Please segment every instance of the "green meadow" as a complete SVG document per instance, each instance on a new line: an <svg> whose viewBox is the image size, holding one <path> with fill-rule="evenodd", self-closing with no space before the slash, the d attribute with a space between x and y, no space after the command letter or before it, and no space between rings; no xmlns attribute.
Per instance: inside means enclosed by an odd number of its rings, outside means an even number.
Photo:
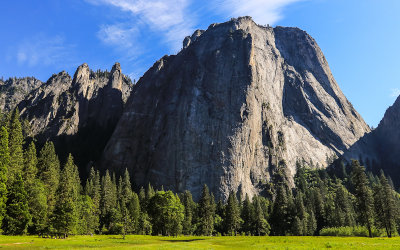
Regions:
<svg viewBox="0 0 400 250"><path fill-rule="evenodd" d="M0 236L0 248L13 249L329 249L400 249L400 237L390 238L341 237L323 237L301 236L279 236L273 237L269 236L255 237L247 236L225 237L167 237L132 235L126 236L125 240L120 236L98 235L96 236L72 236L67 239L50 239L40 238L36 236Z"/></svg>

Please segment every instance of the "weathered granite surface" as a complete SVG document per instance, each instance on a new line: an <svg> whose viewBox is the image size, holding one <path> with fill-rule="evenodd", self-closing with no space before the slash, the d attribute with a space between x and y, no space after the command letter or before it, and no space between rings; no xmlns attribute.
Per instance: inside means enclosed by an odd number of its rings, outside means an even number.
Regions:
<svg viewBox="0 0 400 250"><path fill-rule="evenodd" d="M119 62L113 66L111 72L92 72L86 63L78 67L73 78L64 71L54 75L44 84L30 93L18 106L22 117L27 118L30 122L32 129L32 135L41 137L50 138L62 135L73 135L78 133L79 129L90 123L95 122L97 126L106 127L110 122L115 123L119 118L122 112L124 103L125 103L130 93L131 85L121 72Z"/></svg>
<svg viewBox="0 0 400 250"><path fill-rule="evenodd" d="M100 161L102 168L122 172L126 167L131 173L136 185L145 185L149 182L156 186L177 191L191 190L195 197L199 196L203 184L207 184L216 195L225 199L231 190L253 195L261 191L278 165L286 165L289 173L294 174L296 160L301 159L324 167L328 156L341 154L370 129L342 93L333 77L326 60L315 40L305 32L297 28L278 27L274 28L257 25L248 16L220 24L213 24L205 31L196 31L193 36L185 38L182 51L177 55L163 57L152 66L139 81L128 100L126 107Z"/></svg>
<svg viewBox="0 0 400 250"><path fill-rule="evenodd" d="M50 77L48 81L43 83L33 78L14 78L0 83L0 110L6 113L18 106L22 118L29 121L31 128L29 135L37 139L39 146L49 139L56 144L57 151L62 159L69 153L73 154L77 163L83 168L91 161L98 160L120 117L133 86L129 78L122 74L120 64L116 63L110 72L106 71L100 71L94 72L90 70L87 64L83 64L76 69L73 79L67 72L63 71Z"/></svg>
<svg viewBox="0 0 400 250"><path fill-rule="evenodd" d="M33 77L25 77L23 78L10 78L4 81L0 79L0 111L4 112L8 112L14 109L18 103L25 99L28 94L33 90L37 88L44 83L38 80Z"/></svg>
<svg viewBox="0 0 400 250"><path fill-rule="evenodd" d="M382 170L390 176L396 186L400 187L400 129L400 95L391 107L388 108L385 113L377 128L372 131L371 133L367 134L354 144L344 154L341 158L348 162L350 162L353 158L359 160L368 170L378 174Z"/></svg>

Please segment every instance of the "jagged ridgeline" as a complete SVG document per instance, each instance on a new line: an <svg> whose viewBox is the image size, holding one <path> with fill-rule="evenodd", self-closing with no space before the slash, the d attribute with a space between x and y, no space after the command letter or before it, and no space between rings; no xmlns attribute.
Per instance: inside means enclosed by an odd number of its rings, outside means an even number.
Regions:
<svg viewBox="0 0 400 250"><path fill-rule="evenodd" d="M54 75L45 83L33 78L11 78L0 85L1 101L1 108L3 112L8 112L17 107L21 114L21 118L29 123L28 135L37 139L39 147L49 140L54 142L61 159L65 159L67 154L71 152L74 156L83 173L88 172L83 170L89 162L97 160L101 154L117 123L133 86L130 78L122 74L120 64L116 63L110 71L99 71L94 72L85 64L79 66L73 78L64 71Z"/></svg>
<svg viewBox="0 0 400 250"><path fill-rule="evenodd" d="M213 24L205 31L198 30L190 37L185 38L182 51L176 55L163 57L150 68L138 82L128 101L114 133L107 145L101 163L102 169L110 168L121 174L126 167L131 173L134 181L139 187L150 182L155 186L178 191L190 190L197 199L203 184L207 184L213 193L226 200L231 190L252 196L263 191L271 177L278 168L284 168L290 176L294 176L296 161L303 159L311 166L327 167L329 157L340 155L370 129L343 94L333 77L323 54L314 39L298 28L266 27L257 25L248 16L220 24Z"/></svg>
<svg viewBox="0 0 400 250"><path fill-rule="evenodd" d="M392 106L387 109L377 128L364 136L358 141L347 151L345 153L341 159L349 162L353 159L357 159L366 166L367 170L377 174L382 170L387 174L391 176L396 187L400 187L400 142L399 144L400 138L400 97L398 97Z"/></svg>

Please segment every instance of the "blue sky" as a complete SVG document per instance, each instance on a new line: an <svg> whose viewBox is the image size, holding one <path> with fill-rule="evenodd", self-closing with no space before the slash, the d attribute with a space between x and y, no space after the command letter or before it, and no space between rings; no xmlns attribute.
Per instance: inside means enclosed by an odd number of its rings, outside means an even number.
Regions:
<svg viewBox="0 0 400 250"><path fill-rule="evenodd" d="M257 23L286 26L295 26L305 30L315 38L325 55L335 78L346 96L360 113L369 125L377 126L387 107L391 105L400 93L400 51L399 47L400 41L400 1L394 0L216 0L210 1L182 0L16 0L1 2L0 29L0 76L7 77L34 76L45 82L52 74L66 69L72 76L77 66L85 62L93 69L110 69L114 62L120 62L124 73L137 80L157 59L166 54L174 54L179 51L183 38L198 28L205 29L212 23L223 22L237 16L251 15Z"/></svg>

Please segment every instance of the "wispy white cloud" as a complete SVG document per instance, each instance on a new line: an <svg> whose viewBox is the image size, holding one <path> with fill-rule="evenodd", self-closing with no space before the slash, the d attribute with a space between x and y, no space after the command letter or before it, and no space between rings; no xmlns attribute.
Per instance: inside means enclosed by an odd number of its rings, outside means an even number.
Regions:
<svg viewBox="0 0 400 250"><path fill-rule="evenodd" d="M109 45L116 45L122 48L130 48L134 46L134 40L137 36L137 32L139 32L139 30L135 27L125 27L125 26L121 24L118 24L114 25L102 25L97 35L100 40Z"/></svg>
<svg viewBox="0 0 400 250"><path fill-rule="evenodd" d="M397 98L400 94L400 89L398 88L395 88L391 89L390 97L395 98Z"/></svg>
<svg viewBox="0 0 400 250"><path fill-rule="evenodd" d="M85 0L93 5L105 5L112 6L130 14L132 19L123 22L119 22L109 25L102 25L98 34L99 38L105 43L119 46L121 48L135 50L134 45L139 43L138 38L134 35L141 30L148 29L161 35L169 45L172 52L176 52L181 48L181 44L184 37L191 34L197 25L200 25L199 20L196 20L192 6L195 0ZM282 12L284 7L292 3L305 0L213 0L206 3L212 8L207 8L208 11L217 13L228 18L248 15L253 17L255 21L261 24L274 24L283 17Z"/></svg>
<svg viewBox="0 0 400 250"><path fill-rule="evenodd" d="M231 17L246 16L252 16L254 21L260 24L267 24L274 25L278 21L283 18L283 8L290 4L304 0L216 0L214 4L215 8L220 12Z"/></svg>
<svg viewBox="0 0 400 250"><path fill-rule="evenodd" d="M142 29L149 29L154 32L159 32L170 46L171 50L176 51L180 48L182 39L193 32L193 27L194 21L187 9L189 5L189 0L96 0L86 0L90 3L98 5L101 4L105 4L113 6L131 14L133 20L128 20L123 23L118 23L108 26L102 26L99 33L103 42L111 44L118 45L125 48L135 43L134 33Z"/></svg>
<svg viewBox="0 0 400 250"><path fill-rule="evenodd" d="M72 45L67 45L64 38L58 35L56 36L50 37L43 34L37 34L39 35L23 40L19 45L18 43L16 51L16 55L17 62L21 65L27 65L32 67L39 64L47 66L57 64L67 65L72 60L71 53Z"/></svg>
<svg viewBox="0 0 400 250"><path fill-rule="evenodd" d="M182 42L185 36L191 35L196 28L201 27L206 27L211 23L216 21L212 18L218 17L228 21L230 17L247 16L252 16L255 21L261 24L273 24L283 17L283 8L292 3L306 0L213 0L199 4L196 0L87 0L85 1L95 6L107 6L111 8L110 13L117 11L111 23L105 19L105 23L101 24L97 36L103 43L111 46L120 53L120 58L117 60L129 61L136 71L131 74L137 76L143 71L147 70L147 63L142 63L144 57L149 54L158 58L159 55L154 55L151 49L162 44L169 46L171 53L177 53L182 47ZM203 21L197 18L200 16L205 17Z"/></svg>

